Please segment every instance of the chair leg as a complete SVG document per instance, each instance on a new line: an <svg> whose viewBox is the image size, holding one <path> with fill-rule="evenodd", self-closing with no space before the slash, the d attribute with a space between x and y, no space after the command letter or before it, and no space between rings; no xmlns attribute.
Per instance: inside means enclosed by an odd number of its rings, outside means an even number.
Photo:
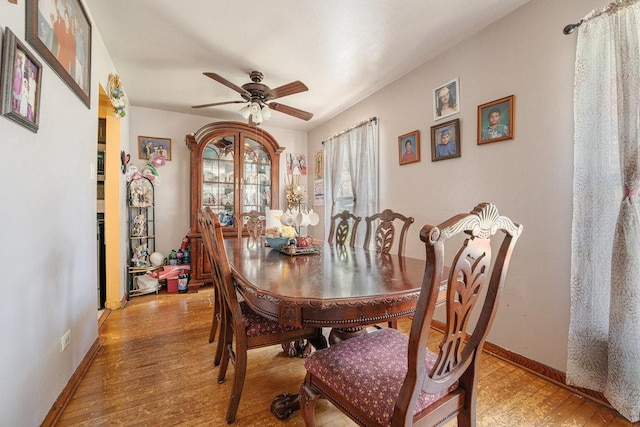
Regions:
<svg viewBox="0 0 640 427"><path fill-rule="evenodd" d="M394 319L388 322L388 327L390 328L397 329L398 324L397 319Z"/></svg>
<svg viewBox="0 0 640 427"><path fill-rule="evenodd" d="M233 331L230 325L227 325L223 330L223 332L220 337L220 344L222 345L220 367L218 375L218 383L223 383L225 379L226 373L231 355L232 348L233 335Z"/></svg>
<svg viewBox="0 0 640 427"><path fill-rule="evenodd" d="M236 347L234 374L234 377L232 389L226 416L226 422L231 425L235 420L236 415L242 393L246 373L247 361L247 352L246 348L241 349Z"/></svg>
<svg viewBox="0 0 640 427"><path fill-rule="evenodd" d="M220 317L219 322L219 332L218 343L214 359L214 366L219 366L221 362L223 351L226 346L227 341L224 337L226 330L227 321L226 312L220 309L219 314Z"/></svg>
<svg viewBox="0 0 640 427"><path fill-rule="evenodd" d="M307 383L306 378L300 389L299 399L301 411L302 416L306 427L315 427L315 405L319 396Z"/></svg>
<svg viewBox="0 0 640 427"><path fill-rule="evenodd" d="M217 289L214 289L214 308L212 322L209 339L209 343L212 343L215 339L216 331L217 331L220 319L220 304L219 297Z"/></svg>

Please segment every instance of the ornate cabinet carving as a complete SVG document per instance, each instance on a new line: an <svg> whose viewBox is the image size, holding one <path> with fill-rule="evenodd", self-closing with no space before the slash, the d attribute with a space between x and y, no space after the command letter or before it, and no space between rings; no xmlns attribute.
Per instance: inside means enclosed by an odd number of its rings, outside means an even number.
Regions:
<svg viewBox="0 0 640 427"><path fill-rule="evenodd" d="M241 213L253 210L264 212L268 208L278 209L279 179L279 154L284 150L272 136L260 128L237 122L222 121L206 125L196 132L186 136L186 143L191 152L190 159L190 230L189 235L191 243L191 275L190 286L199 286L210 280L211 268L204 254L203 244L197 218L198 213L205 206L210 206L219 217L224 228L224 237L237 237L244 232L242 224L238 221Z"/></svg>

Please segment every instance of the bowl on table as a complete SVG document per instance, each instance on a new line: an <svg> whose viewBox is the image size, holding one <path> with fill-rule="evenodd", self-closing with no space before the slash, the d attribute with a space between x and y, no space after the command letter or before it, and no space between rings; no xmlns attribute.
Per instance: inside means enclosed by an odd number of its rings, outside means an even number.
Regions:
<svg viewBox="0 0 640 427"><path fill-rule="evenodd" d="M265 239L269 246L274 249L278 250L282 247L287 244L290 239L291 238L285 237L270 237L266 236Z"/></svg>

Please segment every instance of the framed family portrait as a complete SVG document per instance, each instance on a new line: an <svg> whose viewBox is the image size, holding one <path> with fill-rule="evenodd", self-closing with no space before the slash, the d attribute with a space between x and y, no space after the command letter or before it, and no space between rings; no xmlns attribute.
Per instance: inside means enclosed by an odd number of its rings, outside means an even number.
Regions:
<svg viewBox="0 0 640 427"><path fill-rule="evenodd" d="M91 24L80 0L26 0L26 37L28 42L82 101L89 109L90 105L91 59Z"/></svg>
<svg viewBox="0 0 640 427"><path fill-rule="evenodd" d="M38 132L40 103L42 65L7 26L4 32L0 89L1 109L1 114L34 132Z"/></svg>
<svg viewBox="0 0 640 427"><path fill-rule="evenodd" d="M460 112L459 106L460 98L460 94L459 79L457 78L435 88L433 92L434 112L434 120L439 120Z"/></svg>
<svg viewBox="0 0 640 427"><path fill-rule="evenodd" d="M402 165L420 161L420 145L419 130L414 131L398 137L399 164Z"/></svg>
<svg viewBox="0 0 640 427"><path fill-rule="evenodd" d="M454 158L461 157L461 146L460 123L460 119L456 119L440 124L431 127L431 141L432 161L436 161Z"/></svg>
<svg viewBox="0 0 640 427"><path fill-rule="evenodd" d="M171 160L171 139L167 138L144 136L139 136L138 138L139 158L149 160L154 153L165 157L166 162Z"/></svg>
<svg viewBox="0 0 640 427"><path fill-rule="evenodd" d="M514 117L514 105L515 99L514 94L506 97L487 103L478 106L478 116L477 145L506 140L513 139L515 126Z"/></svg>

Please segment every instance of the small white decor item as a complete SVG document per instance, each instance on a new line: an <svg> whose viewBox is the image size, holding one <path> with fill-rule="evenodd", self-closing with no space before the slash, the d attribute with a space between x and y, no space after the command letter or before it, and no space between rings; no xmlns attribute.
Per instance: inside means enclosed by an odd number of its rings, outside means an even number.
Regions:
<svg viewBox="0 0 640 427"><path fill-rule="evenodd" d="M151 261L152 266L157 267L163 265L165 260L165 256L162 253L158 252L153 252L149 257L150 263Z"/></svg>

